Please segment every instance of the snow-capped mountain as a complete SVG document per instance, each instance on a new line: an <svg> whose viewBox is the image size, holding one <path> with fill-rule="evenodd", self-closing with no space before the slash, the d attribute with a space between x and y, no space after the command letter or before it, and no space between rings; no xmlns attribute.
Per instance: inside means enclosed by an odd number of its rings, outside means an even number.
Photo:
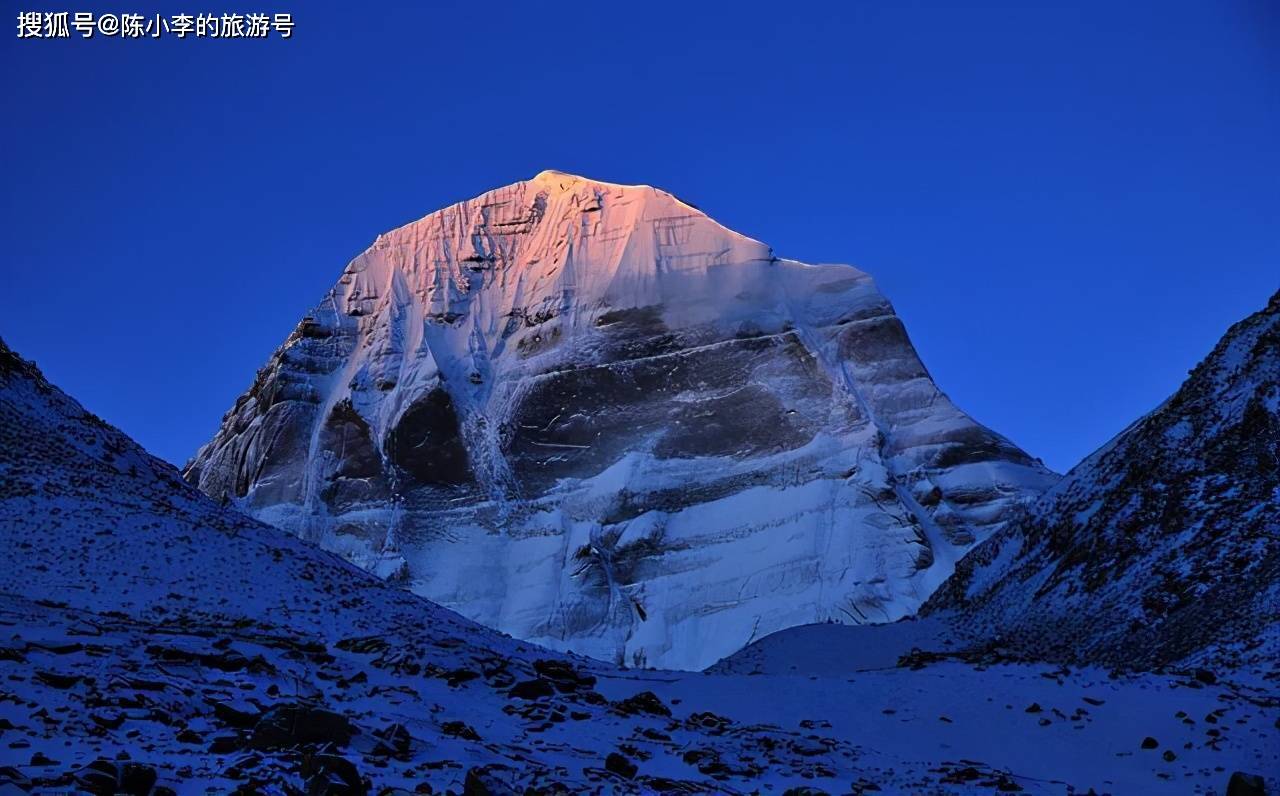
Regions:
<svg viewBox="0 0 1280 796"><path fill-rule="evenodd" d="M692 206L654 187L614 185L550 171L428 215L380 237L346 267L336 285L283 343L184 472L200 489L479 621L523 639L629 665L700 668L767 633L814 621L884 622L912 613L951 572L956 559L1057 478L1011 443L965 416L933 384L891 306L866 274L847 265L810 265L775 257L769 247L722 227Z"/></svg>
<svg viewBox="0 0 1280 796"><path fill-rule="evenodd" d="M1081 463L1027 512L964 558L953 577L930 599L922 613L946 617L963 636L1025 658L1101 663L1128 668L1146 668L1191 660L1219 662L1255 657L1275 668L1280 661L1280 296L1278 292L1265 308L1233 326L1172 397Z"/></svg>

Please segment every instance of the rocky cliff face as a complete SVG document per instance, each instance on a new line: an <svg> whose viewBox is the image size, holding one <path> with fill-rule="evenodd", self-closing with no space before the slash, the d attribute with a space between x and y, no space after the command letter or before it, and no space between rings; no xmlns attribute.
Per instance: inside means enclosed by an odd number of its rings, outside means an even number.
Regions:
<svg viewBox="0 0 1280 796"><path fill-rule="evenodd" d="M983 643L994 637L998 647L1023 657L1102 663L1133 668L1147 668L1185 660L1260 658L1273 668L1280 657L1280 374L1280 292L1266 308L1233 326L1173 397L1077 466L1021 518L1016 519L962 561L953 577L927 604L923 613L951 618L953 627Z"/></svg>
<svg viewBox="0 0 1280 796"><path fill-rule="evenodd" d="M1056 480L1036 460L959 411L931 381L892 308L867 275L846 265L813 266L777 258L767 246L725 229L691 206L662 191L548 172L445 209L384 235L346 267L334 288L288 337L184 471L203 491L409 586L416 592L517 637L630 665L699 668L769 632L813 621L891 621L917 609L970 546L1000 529L1012 512Z"/></svg>

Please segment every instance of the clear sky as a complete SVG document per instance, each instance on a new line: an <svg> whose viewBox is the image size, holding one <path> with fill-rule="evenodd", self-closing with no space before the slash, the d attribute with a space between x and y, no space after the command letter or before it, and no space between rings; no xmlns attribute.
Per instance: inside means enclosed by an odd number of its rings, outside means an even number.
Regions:
<svg viewBox="0 0 1280 796"><path fill-rule="evenodd" d="M294 3L295 33L290 41L18 41L16 9L154 11L154 7L63 6L26 0L5 5L11 19L0 48L5 87L0 335L87 406L169 461L181 464L204 442L274 348L375 235L457 200L554 168L614 182L655 184L692 202L726 225L771 244L781 257L856 264L874 275L896 306L933 376L961 407L1062 471L1169 395L1230 324L1261 306L1280 285L1280 4L1265 0L982 4L965 10L957 2L722 3ZM255 11L206 3L164 11Z"/></svg>

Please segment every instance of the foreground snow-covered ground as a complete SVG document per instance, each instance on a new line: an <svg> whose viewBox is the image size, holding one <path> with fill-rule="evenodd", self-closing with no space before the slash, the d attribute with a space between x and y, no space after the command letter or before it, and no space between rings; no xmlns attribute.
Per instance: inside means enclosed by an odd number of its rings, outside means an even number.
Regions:
<svg viewBox="0 0 1280 796"><path fill-rule="evenodd" d="M378 792L387 787L428 793L488 781L491 792L524 785L580 791L598 787L628 791L731 791L841 776L845 780L860 768L852 746L823 731L820 738L800 726L707 725L687 707L672 714L656 697L606 700L589 673L557 659L477 653L461 639L431 632L341 640L335 643L247 628L138 624L127 620L7 598L0 602L4 640L0 650L0 670L7 682L0 708L3 748L0 759L38 787L59 790L70 784L89 785L99 773L89 765L131 776L157 776L160 783L183 793L226 792L243 785L261 792L285 792L289 786L336 793ZM724 769L686 762L689 749L700 749Z"/></svg>
<svg viewBox="0 0 1280 796"><path fill-rule="evenodd" d="M745 722L767 715L824 718L823 731L853 742L862 761L900 772L896 792L921 792L940 766L1010 771L1009 779L1028 792L1143 794L1223 793L1230 774L1238 770L1266 776L1273 788L1280 786L1280 673L1274 660L1230 672L1172 668L1160 673L1120 674L1101 669L1007 662L981 662L963 653L945 654L947 629L934 621L915 621L880 627L808 626L778 633L717 664L701 683L695 678L677 678L654 691L665 697L697 696L712 710L733 708ZM603 692L613 694L613 682L606 678ZM921 647L945 652L920 654Z"/></svg>
<svg viewBox="0 0 1280 796"><path fill-rule="evenodd" d="M54 790L93 783L93 761L108 761L118 775L145 777L153 771L161 784L182 793L227 792L241 786L267 793L323 781L332 793L461 791L502 793L527 784L576 792L775 792L803 784L825 792L944 793L990 792L1156 794L1223 793L1231 772L1241 770L1276 775L1280 768L1280 711L1271 686L1248 673L1209 685L1182 674L1111 676L1105 671L1020 664L975 665L952 661L831 673L841 662L867 653L857 629L831 637L815 659L787 655L789 674L631 672L543 662L541 678L519 652L508 659L469 649L461 639L426 635L415 648L374 638L330 644L246 627L155 626L7 597L0 600L1 764L14 767L0 776ZM543 693L529 682L555 683Z"/></svg>

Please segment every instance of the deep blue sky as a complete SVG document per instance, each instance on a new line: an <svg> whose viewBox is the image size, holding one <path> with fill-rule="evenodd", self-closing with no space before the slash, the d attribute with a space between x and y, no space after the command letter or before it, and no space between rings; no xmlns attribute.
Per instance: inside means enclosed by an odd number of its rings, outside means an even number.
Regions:
<svg viewBox="0 0 1280 796"><path fill-rule="evenodd" d="M936 380L962 407L1062 471L1168 395L1232 322L1260 307L1280 285L1280 12L1271 0L963 5L955 2L726 3L585 3L333 4L297 3L292 41L17 41L13 22L19 8L85 10L41 2L5 3L11 19L0 52L8 111L3 126L3 295L0 334L82 402L165 458L181 464L207 437L271 351L375 235L454 201L550 168L667 188L732 228L770 243L780 255L812 261L851 262L872 273L896 306ZM205 4L166 10L251 11L257 6Z"/></svg>

